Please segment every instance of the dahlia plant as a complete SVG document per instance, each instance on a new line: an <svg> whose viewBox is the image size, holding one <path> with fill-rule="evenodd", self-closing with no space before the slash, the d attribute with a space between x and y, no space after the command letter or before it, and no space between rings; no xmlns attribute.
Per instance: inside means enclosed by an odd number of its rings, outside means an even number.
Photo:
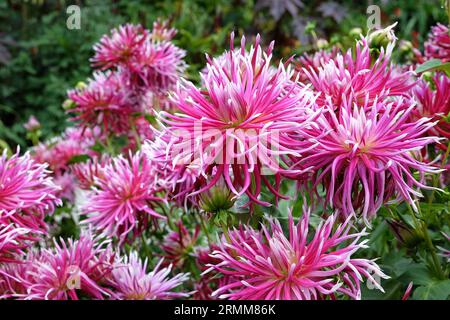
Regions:
<svg viewBox="0 0 450 320"><path fill-rule="evenodd" d="M449 137L450 80L446 72L448 28L442 24L433 28L422 55L413 62L413 41L408 48L410 55L397 55L394 25L359 36L349 45L338 38L325 40L310 30L318 49L303 53L305 46L275 49L274 42L264 44L258 34L249 45L243 35L238 47L231 32L229 50L208 52L204 68L177 44L186 44L186 34L170 27L169 23L158 19L151 30L132 24L120 25L95 43L91 78L70 90L63 106L71 121L61 134L40 142L46 124L31 116L23 128L33 146L28 153L14 152L0 139L0 299L53 300L99 299L124 300L183 299L243 299L324 300L382 298L409 299L446 298L450 297L449 273ZM430 63L429 59L440 59L442 64L428 69L418 62ZM289 49L303 52L299 58L287 57ZM201 70L199 79L191 76L194 69ZM195 62L188 70L185 60Z"/></svg>

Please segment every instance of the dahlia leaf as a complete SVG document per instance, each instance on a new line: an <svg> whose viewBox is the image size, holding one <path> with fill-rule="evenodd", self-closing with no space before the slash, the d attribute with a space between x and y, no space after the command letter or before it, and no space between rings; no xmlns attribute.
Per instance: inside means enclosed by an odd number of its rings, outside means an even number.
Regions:
<svg viewBox="0 0 450 320"><path fill-rule="evenodd" d="M432 59L420 65L416 68L416 73L421 73L429 71L443 71L448 75L446 76L450 76L450 62L444 63L441 60L437 59Z"/></svg>

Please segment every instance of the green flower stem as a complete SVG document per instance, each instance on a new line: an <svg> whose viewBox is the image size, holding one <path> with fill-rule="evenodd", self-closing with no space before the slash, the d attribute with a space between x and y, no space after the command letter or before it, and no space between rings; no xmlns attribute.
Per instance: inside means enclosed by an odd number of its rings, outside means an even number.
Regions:
<svg viewBox="0 0 450 320"><path fill-rule="evenodd" d="M203 218L199 215L201 214L199 212L197 216L197 214L194 215L199 218L197 219L200 226L207 239L208 245L211 245L213 242L210 235L208 228L205 222L205 219L201 219Z"/></svg>
<svg viewBox="0 0 450 320"><path fill-rule="evenodd" d="M425 221L417 218L415 213L411 206L408 202L405 202L408 208L414 222L417 231L419 231L421 235L424 239L427 246L431 255L433 263L433 267L435 271L440 279L445 279L444 273L441 267L441 265L434 246L432 242L428 231L428 227ZM420 206L419 209L420 212Z"/></svg>

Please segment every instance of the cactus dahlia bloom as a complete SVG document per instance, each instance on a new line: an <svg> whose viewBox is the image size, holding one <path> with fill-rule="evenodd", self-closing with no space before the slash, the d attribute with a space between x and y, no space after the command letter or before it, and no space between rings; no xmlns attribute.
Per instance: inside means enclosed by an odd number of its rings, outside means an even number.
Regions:
<svg viewBox="0 0 450 320"><path fill-rule="evenodd" d="M94 45L95 54L91 61L93 66L105 69L121 66L126 66L137 53L140 49L142 45L146 40L147 36L147 31L140 25L127 24L111 30L111 35L104 35L98 44Z"/></svg>
<svg viewBox="0 0 450 320"><path fill-rule="evenodd" d="M165 268L161 268L162 259L151 272L147 273L147 259L143 262L140 260L136 252L132 252L125 260L124 263L116 263L114 270L112 272L110 281L113 288L112 298L122 300L140 300L171 299L176 298L187 297L191 294L182 292L175 292L174 289L179 286L188 279L189 274L180 273L173 277L169 277L171 270L171 266Z"/></svg>
<svg viewBox="0 0 450 320"><path fill-rule="evenodd" d="M245 40L243 36L240 50L234 50L233 44L234 38L232 33L230 50L223 59L208 59L208 73L201 75L205 89L196 88L192 83L185 80L180 81L172 98L173 102L182 113L170 114L166 112L160 112L163 121L170 127L168 132L173 136L167 155L175 165L198 166L202 175L208 176L214 167L216 171L207 184L192 194L197 194L214 186L221 176L235 195L247 194L251 201L268 206L256 197L260 194L261 184L266 184L271 191L277 195L278 191L268 181L266 174L274 174L278 182L282 173L292 173L298 171L284 168L283 157L290 154L298 155L300 150L298 141L290 137L289 133L296 133L309 126L316 115L309 109L314 102L311 91L291 80L294 71L280 63L277 70L270 66L273 42L265 53L259 45L259 37L247 53L245 49Z"/></svg>
<svg viewBox="0 0 450 320"><path fill-rule="evenodd" d="M167 157L167 151L170 147L170 138L169 131L165 130L165 131L155 133L156 137L154 140L147 140L142 147L142 152L147 156L153 167L157 176L156 182L158 186L166 190L168 198L175 201L180 207L187 206L188 200L187 195L195 189L199 183L200 169L195 165L187 166L180 164L174 163Z"/></svg>
<svg viewBox="0 0 450 320"><path fill-rule="evenodd" d="M163 252L163 257L172 264L177 267L182 267L187 259L194 254L194 248L197 242L199 235L200 229L200 225L197 225L195 229L192 233L186 228L181 220L177 224L177 230L172 231L165 237L161 246ZM164 266L167 264L163 264Z"/></svg>
<svg viewBox="0 0 450 320"><path fill-rule="evenodd" d="M96 157L84 163L78 163L70 166L70 170L76 179L79 187L84 190L90 190L95 184L95 179L105 179L104 169L106 165L110 164L110 158L105 156L100 159Z"/></svg>
<svg viewBox="0 0 450 320"><path fill-rule="evenodd" d="M442 24L438 23L437 25L432 27L431 33L429 35L429 39L425 43L424 48L425 46L425 57L428 59L439 59L445 62L450 62L450 31L448 27Z"/></svg>
<svg viewBox="0 0 450 320"><path fill-rule="evenodd" d="M47 164L39 164L32 160L29 152L20 157L18 148L17 152L8 159L6 149L0 159L0 224L14 224L22 228L30 229L31 231L40 233L46 230L46 225L44 221L45 215L50 214L54 211L56 205L61 204L61 200L55 196L59 189L53 182L47 170Z"/></svg>
<svg viewBox="0 0 450 320"><path fill-rule="evenodd" d="M5 263L15 262L17 259L17 255L23 254L23 249L28 246L27 242L32 239L28 235L30 230L25 228L19 228L12 224L4 224L0 222L0 264Z"/></svg>
<svg viewBox="0 0 450 320"><path fill-rule="evenodd" d="M336 215L331 216L319 225L313 237L308 237L310 212L305 209L301 220L296 226L293 217L289 213L289 237L285 236L278 220L270 220L270 228L264 227L259 231L247 226L229 232L229 240L224 238L219 250L213 252L212 257L218 259L219 263L209 265L212 269L219 272L228 277L232 276L235 280L215 291L212 295L233 300L271 300L275 299L294 300L336 299L338 295L345 295L357 300L361 298L360 284L365 276L377 289L384 291L375 277L387 278L373 260L353 258L353 254L360 249L368 247L364 244L369 240L359 241L362 236L367 235L364 231L357 233L351 233L352 226L349 222L350 217L342 224L335 226Z"/></svg>
<svg viewBox="0 0 450 320"><path fill-rule="evenodd" d="M26 279L30 277L28 273L33 267L32 263L34 259L33 252L29 251L27 255L22 256L22 259L14 261L15 262L5 263L0 265L0 299L11 299L20 295L26 294L27 290L25 286Z"/></svg>
<svg viewBox="0 0 450 320"><path fill-rule="evenodd" d="M37 255L33 261L29 261L32 265L25 276L19 279L27 289L26 293L15 295L19 298L29 300L78 300L80 295L87 296L96 299L101 299L109 295L108 290L102 287L102 282L104 282L111 272L114 256L108 248L102 248L105 243L98 243L95 238L88 234L83 234L79 240L75 240L69 239L67 244L62 241L59 243L55 240L53 249L44 249Z"/></svg>
<svg viewBox="0 0 450 320"><path fill-rule="evenodd" d="M108 72L104 73L100 72L96 72L93 77L85 87L69 90L68 95L69 99L73 101L74 107L67 109L69 113L73 114L72 120L79 121L82 127L88 127L93 128L97 126L101 127L106 132L111 132L120 134L128 131L131 115L136 111L130 103L129 94L124 88L123 80L119 73Z"/></svg>
<svg viewBox="0 0 450 320"><path fill-rule="evenodd" d="M155 211L155 207L160 205L164 200L156 195L158 191L155 184L155 176L149 160L139 152L127 159L120 155L112 159L110 164L105 166L103 170L104 176L95 178L95 186L92 191L88 204L83 209L84 214L88 215L88 218L82 222L87 223L91 223L100 230L107 236L117 236L122 243L131 231L136 236L146 229L150 218L165 218Z"/></svg>
<svg viewBox="0 0 450 320"><path fill-rule="evenodd" d="M172 43L167 41L156 41L152 39L149 41L145 42L137 54L132 66L131 69L138 75L139 79L144 87L150 89L152 92L164 94L174 87L180 75L184 72L186 65L183 60L185 56L185 51L179 48Z"/></svg>
<svg viewBox="0 0 450 320"><path fill-rule="evenodd" d="M350 48L345 55L338 54L335 58L325 63L316 70L312 67L302 69L317 92L321 92L317 102L320 107L326 104L327 97L330 97L334 106L339 107L345 96L348 100L351 94L358 101L363 103L368 95L372 102L377 96L381 100L390 96L407 96L409 89L413 87L414 83L411 79L412 72L400 72L393 67L390 63L392 51L396 42L390 42L386 48L382 47L378 57L374 62L371 55L371 51L367 38L362 38L356 45L356 49L353 57L353 53Z"/></svg>
<svg viewBox="0 0 450 320"><path fill-rule="evenodd" d="M311 70L318 73L320 67L321 67L330 61L336 58L337 55L340 51L338 47L333 47L331 51L320 50L314 53L315 54L310 54L306 53L296 59L296 67L295 65L296 70L299 75L300 81L304 82L308 82L308 77L303 70Z"/></svg>
<svg viewBox="0 0 450 320"><path fill-rule="evenodd" d="M450 139L450 121L443 118L450 116L450 79L444 74L436 74L433 79L435 90L434 90L423 80L419 82L413 91L418 104L417 108L413 110L414 119L415 118L429 117L438 122L437 125L430 129L430 133Z"/></svg>
<svg viewBox="0 0 450 320"><path fill-rule="evenodd" d="M327 131L327 134L318 138L319 143L310 154L306 155L300 160L305 166L314 166L312 179L315 189L320 184L326 189L326 202L339 209L346 216L352 215L358 210L361 214L367 224L368 219L375 215L378 209L394 195L400 200L405 200L416 209L413 197L423 195L415 187L428 188L416 179L413 174L418 172L422 178L425 173L439 173L439 170L416 159L413 152L422 149L428 144L437 142L438 138L424 135L435 123L430 122L430 118L422 118L414 122L410 121L411 112L415 107L414 103L404 110L404 102L400 99L396 102L384 103L374 102L371 106L367 100L363 108L351 100L344 103L338 116L330 108L329 115L320 117L317 121L319 128L317 135Z"/></svg>

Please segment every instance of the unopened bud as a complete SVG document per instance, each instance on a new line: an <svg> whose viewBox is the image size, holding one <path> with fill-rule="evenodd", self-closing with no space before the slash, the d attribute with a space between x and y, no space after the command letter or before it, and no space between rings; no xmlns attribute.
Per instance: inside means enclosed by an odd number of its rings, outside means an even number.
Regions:
<svg viewBox="0 0 450 320"><path fill-rule="evenodd" d="M68 110L73 108L77 105L76 104L73 100L69 99L67 99L63 102L62 106L64 110Z"/></svg>
<svg viewBox="0 0 450 320"><path fill-rule="evenodd" d="M396 40L396 38L393 29L396 25L397 23L394 24L386 28L377 30L374 31L369 34L369 44L370 48L375 49L380 49L387 46L390 43Z"/></svg>
<svg viewBox="0 0 450 320"><path fill-rule="evenodd" d="M76 84L75 88L79 90L82 90L86 88L87 86L87 84L85 82L81 81L80 81Z"/></svg>

